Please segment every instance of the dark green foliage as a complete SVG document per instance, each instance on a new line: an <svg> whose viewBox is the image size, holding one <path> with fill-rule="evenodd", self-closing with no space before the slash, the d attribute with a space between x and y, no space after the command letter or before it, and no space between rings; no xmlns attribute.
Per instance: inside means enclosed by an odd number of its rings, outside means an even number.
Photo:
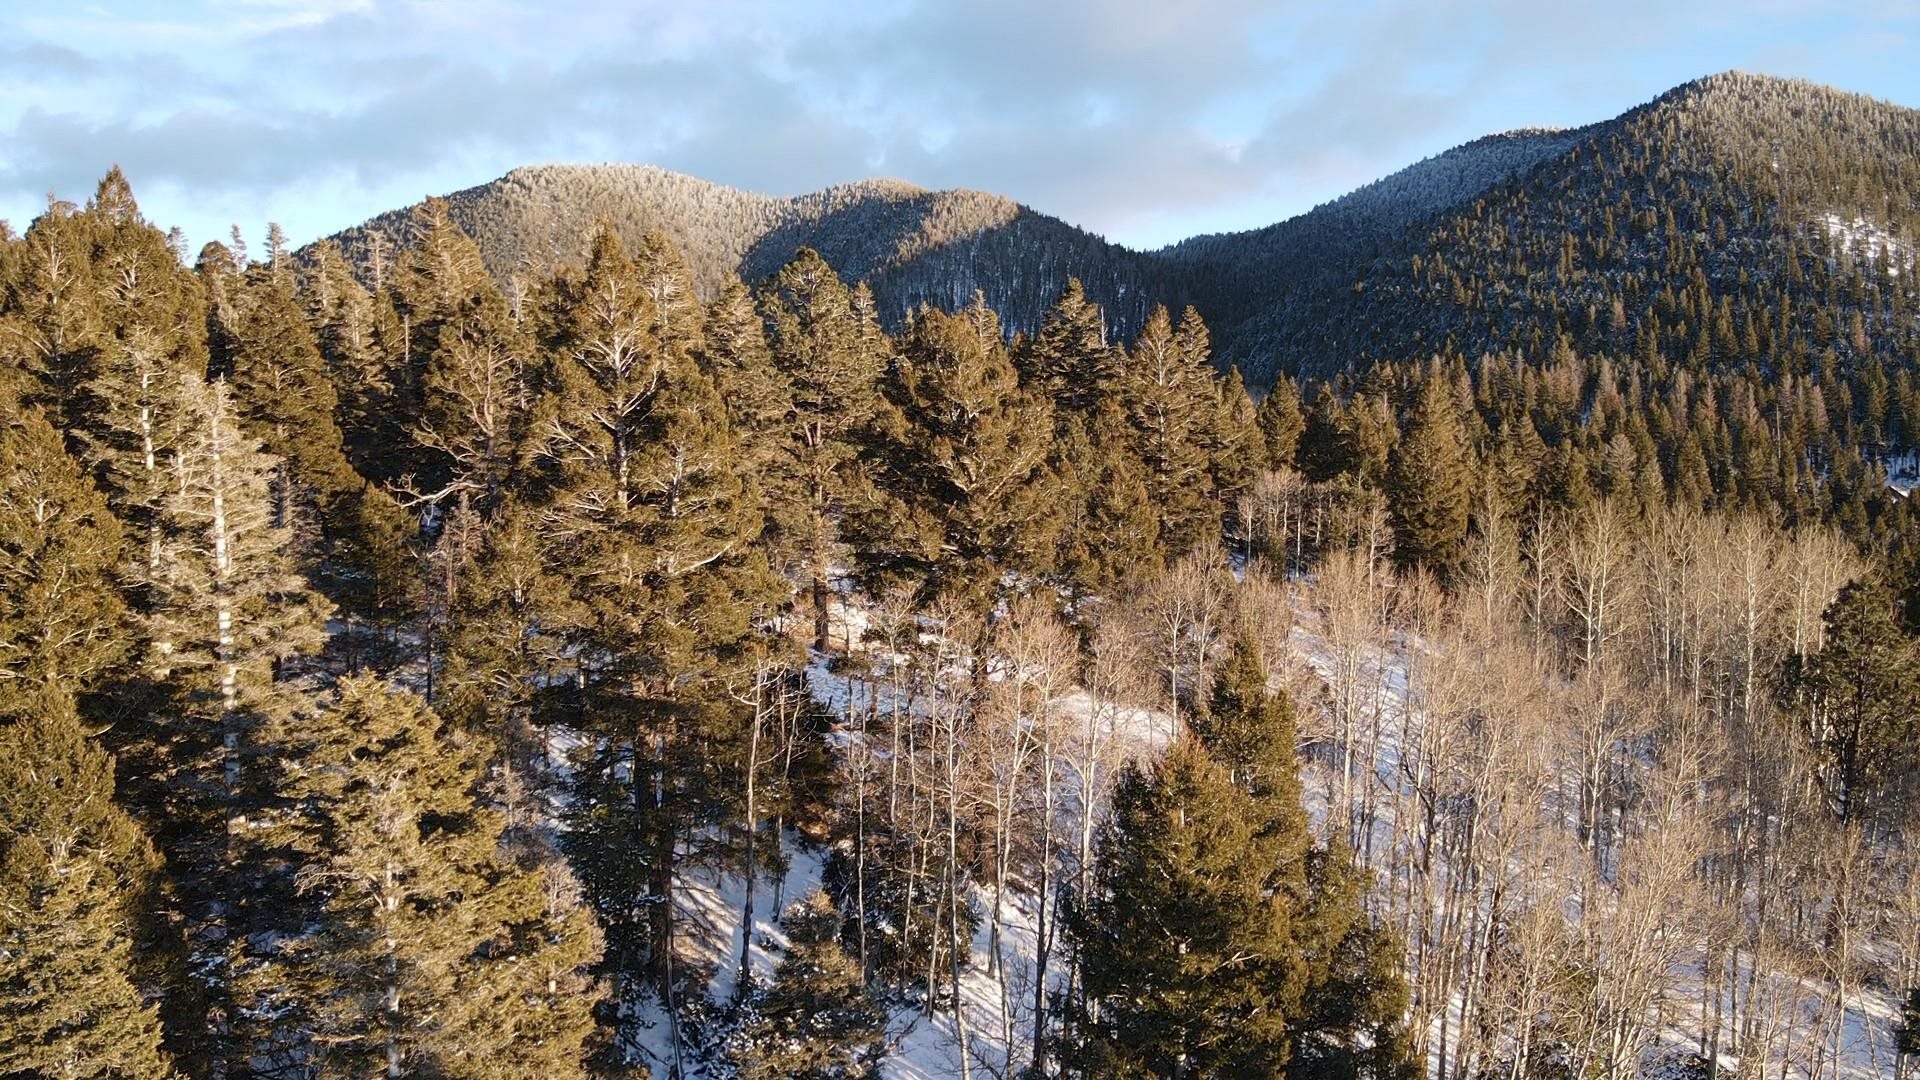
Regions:
<svg viewBox="0 0 1920 1080"><path fill-rule="evenodd" d="M1290 1058L1294 1039L1289 1023L1298 1006L1307 971L1292 942L1293 908L1289 898L1270 887L1278 840L1265 834L1257 804L1197 740L1181 739L1148 773L1133 767L1119 780L1111 822L1102 833L1095 894L1087 910L1071 912L1069 924L1079 950L1089 1014L1073 1054L1082 1076L1227 1076L1280 1074Z"/></svg>
<svg viewBox="0 0 1920 1080"><path fill-rule="evenodd" d="M490 713L511 715L529 677L556 668L570 675L565 719L597 737L577 765L566 846L609 933L608 966L627 993L646 987L671 1004L695 972L676 967L675 887L687 869L726 861L730 849L718 830L737 813L740 795L729 769L749 733L741 698L763 653L758 627L790 593L755 547L764 530L763 505L713 379L694 359L703 350L698 314L677 256L656 238L629 259L611 231L602 231L585 272L559 281L541 316L551 361L540 407L542 443L526 521L510 518L486 567L489 614L461 651L472 694Z"/></svg>
<svg viewBox="0 0 1920 1080"><path fill-rule="evenodd" d="M141 997L132 956L133 928L157 859L135 824L113 802L113 762L86 735L69 699L57 688L43 688L33 695L11 695L0 709L0 1076L15 1078L63 1077L147 1080L173 1075L160 1049L160 1028L155 1008Z"/></svg>
<svg viewBox="0 0 1920 1080"><path fill-rule="evenodd" d="M284 827L303 860L297 881L325 918L314 935L287 943L270 962L297 988L315 1026L313 1048L333 1071L361 1075L387 1070L444 1077L582 1076L597 989L582 972L599 954L599 937L585 909L566 900L566 869L552 864L519 865L501 849L503 822L480 790L489 751L483 740L451 731L419 698L365 677L345 680L329 706L289 722L272 733L284 764L278 791L289 805Z"/></svg>
<svg viewBox="0 0 1920 1080"><path fill-rule="evenodd" d="M1825 639L1821 650L1808 659L1798 684L1806 702L1811 730L1827 762L1827 787L1836 812L1845 821L1868 819L1887 807L1878 796L1911 791L1920 755L1916 750L1916 721L1920 716L1920 657L1897 621L1895 598L1885 587L1871 580L1854 582L1844 588L1825 614Z"/></svg>
<svg viewBox="0 0 1920 1080"><path fill-rule="evenodd" d="M803 248L772 280L761 298L775 368L788 382L791 406L783 435L785 453L766 478L778 504L773 519L783 530L777 542L794 550L808 580L817 648L828 646L829 574L839 552L841 525L847 513L869 498L870 483L858 462L881 404L879 381L891 350L875 319L864 287L850 292L818 253Z"/></svg>
<svg viewBox="0 0 1920 1080"><path fill-rule="evenodd" d="M509 479L523 463L531 421L531 345L494 280L487 275L479 250L450 218L444 203L432 200L418 214L419 241L409 249L393 285L396 311L405 330L402 357L393 374L394 394L402 414L411 422L412 445L403 458L420 491L438 502L466 499L484 516L499 504Z"/></svg>
<svg viewBox="0 0 1920 1080"><path fill-rule="evenodd" d="M1209 444L1217 440L1219 401L1215 387L1206 328L1192 308L1183 313L1177 328L1164 308L1155 308L1129 356L1120 392L1134 451L1144 465L1148 500L1160 520L1159 541L1164 551L1182 553L1219 529L1220 509L1213 497L1212 471L1215 457Z"/></svg>
<svg viewBox="0 0 1920 1080"><path fill-rule="evenodd" d="M1175 743L1150 775L1133 768L1121 780L1112 819L1102 835L1095 896L1087 910L1070 913L1069 929L1080 950L1090 1014L1082 1020L1077 1051L1080 1075L1365 1077L1397 1080L1417 1074L1400 1020L1408 993L1399 973L1401 948L1364 913L1367 880L1345 851L1314 846L1302 800L1291 702L1268 688L1268 673L1252 640L1240 637L1218 672L1207 707L1192 719L1191 736Z"/></svg>
<svg viewBox="0 0 1920 1080"><path fill-rule="evenodd" d="M1471 494L1470 461L1446 376L1436 372L1423 383L1406 433L1393 448L1387 480L1387 496L1395 533L1395 557L1404 568L1425 568L1443 579L1450 579L1463 559Z"/></svg>
<svg viewBox="0 0 1920 1080"><path fill-rule="evenodd" d="M1261 400L1256 416L1265 449L1264 468L1297 468L1297 455L1306 426L1298 385L1291 378L1279 378Z"/></svg>
<svg viewBox="0 0 1920 1080"><path fill-rule="evenodd" d="M1056 445L1057 468L1065 488L1058 568L1073 593L1079 597L1120 596L1156 571L1164 558L1158 542L1158 519L1148 493L1148 471L1133 451L1127 423L1116 402L1107 402L1086 418L1070 417Z"/></svg>
<svg viewBox="0 0 1920 1080"><path fill-rule="evenodd" d="M114 576L123 555L121 526L37 409L0 420L0 706L56 690L75 696L97 685L129 652L134 638Z"/></svg>
<svg viewBox="0 0 1920 1080"><path fill-rule="evenodd" d="M754 996L746 1007L748 1019L727 1053L743 1080L854 1080L875 1075L887 1015L867 988L855 957L850 956L840 942L841 913L825 892L815 891L789 907L780 920L788 942L771 986Z"/></svg>
<svg viewBox="0 0 1920 1080"><path fill-rule="evenodd" d="M1089 412L1115 387L1122 356L1108 341L1104 314L1099 306L1089 300L1079 279L1071 277L1036 332L1024 344L1016 357L1023 382L1049 395L1061 414Z"/></svg>
<svg viewBox="0 0 1920 1080"><path fill-rule="evenodd" d="M1009 574L1020 580L1050 568L1056 538L1059 485L1047 462L1053 447L1053 411L1049 400L1018 385L995 314L977 296L974 305L956 315L923 308L911 321L885 385L897 418L874 451L889 499L863 520L858 549L871 574L881 580L903 575L918 586L924 598L944 597L961 601L975 610L991 611L1004 594Z"/></svg>

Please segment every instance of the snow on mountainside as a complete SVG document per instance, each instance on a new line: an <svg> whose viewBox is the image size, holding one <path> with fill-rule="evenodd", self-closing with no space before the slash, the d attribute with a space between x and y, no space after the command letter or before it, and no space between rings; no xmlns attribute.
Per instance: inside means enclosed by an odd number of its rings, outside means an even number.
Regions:
<svg viewBox="0 0 1920 1080"><path fill-rule="evenodd" d="M1873 221L1861 215L1844 216L1836 212L1827 212L1818 221L1837 254L1881 266L1888 277L1897 278L1913 270L1915 253L1911 242L1901 240Z"/></svg>
<svg viewBox="0 0 1920 1080"><path fill-rule="evenodd" d="M1492 134L1435 155L1358 188L1291 219L1254 230L1196 236L1162 249L1165 256L1185 260L1232 256L1240 249L1262 249L1307 232L1328 232L1357 238L1389 231L1456 206L1566 150L1590 132L1590 128L1571 129L1531 128Z"/></svg>

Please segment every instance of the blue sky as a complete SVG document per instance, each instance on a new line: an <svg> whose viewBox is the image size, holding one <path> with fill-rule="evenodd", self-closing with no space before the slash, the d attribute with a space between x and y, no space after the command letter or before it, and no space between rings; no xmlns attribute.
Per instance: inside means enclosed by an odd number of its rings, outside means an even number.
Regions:
<svg viewBox="0 0 1920 1080"><path fill-rule="evenodd" d="M13 0L0 14L0 216L23 228L52 192L82 200L109 164L123 164L150 219L184 228L195 247L237 223L256 239L272 219L300 243L393 207L488 180L517 165L553 161L644 161L750 189L787 195L869 175L997 191L1133 246L1153 247L1196 232L1257 227L1299 212L1406 164L1488 132L1525 126L1581 124L1613 115L1691 77L1733 68L1799 76L1920 108L1920 4L1912 0L1553 3L1530 0L1364 0L1340 4L1189 0L641 0L156 0L91 4Z"/></svg>

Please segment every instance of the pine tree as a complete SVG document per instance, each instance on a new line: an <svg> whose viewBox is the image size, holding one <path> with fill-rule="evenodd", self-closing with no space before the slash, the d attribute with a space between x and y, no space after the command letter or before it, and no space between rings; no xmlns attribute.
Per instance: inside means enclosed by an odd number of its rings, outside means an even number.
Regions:
<svg viewBox="0 0 1920 1080"><path fill-rule="evenodd" d="M1051 565L1059 484L1046 464L1052 447L1053 418L1047 400L1018 386L997 317L977 294L972 307L952 315L926 307L916 312L901 344L901 356L888 375L887 388L900 420L877 452L885 475L883 486L895 499L865 522L858 548L869 572L884 577L904 574L918 585L925 600L940 596L960 600L976 611L991 612L1002 597L1006 575L1029 578Z"/></svg>
<svg viewBox="0 0 1920 1080"><path fill-rule="evenodd" d="M1447 377L1436 371L1423 384L1406 435L1393 449L1387 484L1388 503L1395 532L1395 557L1404 567L1425 567L1444 579L1451 577L1463 559L1472 487L1468 454Z"/></svg>
<svg viewBox="0 0 1920 1080"><path fill-rule="evenodd" d="M1269 885L1279 855L1276 839L1265 835L1260 808L1222 765L1194 738L1181 738L1149 772L1132 765L1118 782L1110 823L1101 832L1093 897L1085 909L1069 910L1067 922L1078 949L1087 1011L1070 1058L1086 1076L1147 1075L1175 1077L1272 1076L1283 1072L1293 1050L1289 1019L1296 1012L1306 968L1293 947L1289 898Z"/></svg>
<svg viewBox="0 0 1920 1080"><path fill-rule="evenodd" d="M1229 512L1251 487L1256 474L1264 467L1267 451L1264 435L1258 424L1255 407L1236 365L1213 383L1217 399L1212 422L1199 438L1209 454L1209 490L1216 508Z"/></svg>
<svg viewBox="0 0 1920 1080"><path fill-rule="evenodd" d="M839 940L843 917L826 893L817 890L788 908L780 922L788 941L772 985L752 999L748 1007L751 1020L743 1026L728 1054L743 1080L854 1080L875 1075L887 1015L868 990L856 959L849 955Z"/></svg>
<svg viewBox="0 0 1920 1080"><path fill-rule="evenodd" d="M1822 649L1808 660L1798 683L1812 710L1811 728L1828 765L1828 788L1836 813L1846 821L1865 820L1894 809L1878 801L1882 795L1900 794L1911 785L1918 756L1914 753L1915 717L1920 714L1920 657L1896 620L1895 598L1885 586L1869 579L1846 585L1824 614L1826 630Z"/></svg>
<svg viewBox="0 0 1920 1080"><path fill-rule="evenodd" d="M1296 452L1298 462L1307 479L1316 483L1325 483L1357 467L1344 443L1345 410L1331 383L1322 382L1304 422L1299 446Z"/></svg>
<svg viewBox="0 0 1920 1080"><path fill-rule="evenodd" d="M3 380L14 385L0 388L26 402L43 404L53 412L53 422L64 431L77 426L84 411L77 391L91 375L110 334L94 277L92 245L87 224L71 204L50 202L46 211L35 219L19 242L6 245L12 256L0 300L0 356L5 359Z"/></svg>
<svg viewBox="0 0 1920 1080"><path fill-rule="evenodd" d="M728 420L738 439L744 472L755 479L765 526L761 537L770 564L789 577L800 575L804 553L796 544L803 530L797 502L791 497L795 446L789 418L792 411L792 388L786 376L775 367L762 316L751 291L730 275L706 313L705 333L698 352L699 365L711 379L726 408Z"/></svg>
<svg viewBox="0 0 1920 1080"><path fill-rule="evenodd" d="M183 376L168 411L175 418L160 469L168 490L155 518L153 557L133 567L141 592L140 619L146 641L144 719L125 734L129 800L140 809L169 866L167 901L194 981L171 994L169 1025L181 1041L182 1067L194 1072L223 1060L229 1068L246 1057L232 971L254 904L273 907L245 876L237 846L251 808L247 768L260 726L283 716L300 702L276 677L285 663L322 646L329 607L298 573L287 530L275 524L270 489L280 464L243 433L228 386Z"/></svg>
<svg viewBox="0 0 1920 1080"><path fill-rule="evenodd" d="M627 979L644 979L668 1002L685 974L675 970L674 886L684 866L715 855L685 836L712 837L738 797L721 778L745 727L729 687L748 684L758 645L756 620L772 612L785 591L753 546L763 531L760 505L713 382L692 359L700 344L677 259L656 244L631 261L608 229L601 232L584 275L557 290L548 316L553 390L544 404L540 535L565 595L544 623L574 659L574 722L603 736L594 754L580 764L568 843L589 894L607 922L610 966Z"/></svg>
<svg viewBox="0 0 1920 1080"><path fill-rule="evenodd" d="M1291 697L1271 690L1267 671L1257 644L1244 633L1236 636L1226 661L1216 670L1207 708L1198 712L1191 721L1192 733L1259 806L1266 819L1265 831L1280 842L1279 867L1281 873L1300 873L1309 833L1298 775L1296 727Z"/></svg>
<svg viewBox="0 0 1920 1080"><path fill-rule="evenodd" d="M1102 835L1093 903L1068 921L1081 953L1090 1012L1082 1026L1081 1064L1087 1075L1274 1075L1404 1080L1414 1072L1400 1019L1406 1005L1397 943L1365 915L1365 877L1342 851L1314 846L1298 776L1293 710L1287 697L1272 692L1257 646L1243 634L1216 675L1207 706L1150 777L1135 769L1122 779L1111 823Z"/></svg>
<svg viewBox="0 0 1920 1080"><path fill-rule="evenodd" d="M397 479L395 458L408 446L407 420L395 383L402 327L389 295L372 295L358 282L335 244L324 240L313 249L313 262L305 277L301 294L304 312L336 393L336 419L346 452L358 473L383 482Z"/></svg>
<svg viewBox="0 0 1920 1080"><path fill-rule="evenodd" d="M1274 469L1298 467L1297 456L1306 425L1299 387L1290 377L1278 378L1261 401L1256 417L1266 451L1264 467Z"/></svg>
<svg viewBox="0 0 1920 1080"><path fill-rule="evenodd" d="M1054 470L1061 476L1063 508L1057 566L1072 592L1081 599L1122 596L1157 572L1164 556L1158 544L1158 525L1148 491L1146 468L1133 451L1127 423L1116 402L1107 401L1087 417L1071 416L1065 421L1054 452Z"/></svg>
<svg viewBox="0 0 1920 1080"><path fill-rule="evenodd" d="M1016 356L1023 384L1050 396L1063 421L1067 415L1088 413L1118 386L1121 368L1114 348L1108 344L1104 316L1099 306L1088 299L1078 278L1069 278L1062 292L1047 313L1039 329Z"/></svg>
<svg viewBox="0 0 1920 1080"><path fill-rule="evenodd" d="M37 409L0 420L0 708L19 698L58 689L75 696L91 688L126 656L134 642L115 574L122 559L122 529L104 501L67 453L58 435Z"/></svg>
<svg viewBox="0 0 1920 1080"><path fill-rule="evenodd" d="M1154 309L1129 355L1122 394L1136 452L1145 466L1149 498L1160 519L1159 538L1164 551L1181 554L1218 529L1219 518L1210 495L1213 460L1208 445L1220 399L1215 390L1205 328L1197 314L1188 308L1176 328L1164 308Z"/></svg>
<svg viewBox="0 0 1920 1080"><path fill-rule="evenodd" d="M286 276L258 269L229 284L231 311L231 353L223 359L243 421L268 452L282 458L288 475L282 486L302 491L317 512L332 513L363 485L343 452L342 435L336 421L338 402L334 384Z"/></svg>
<svg viewBox="0 0 1920 1080"><path fill-rule="evenodd" d="M569 901L564 868L517 865L502 848L503 823L480 790L490 752L483 740L452 731L417 697L363 676L344 680L329 707L276 727L273 736L284 767L279 787L290 808L294 847L304 859L298 881L324 914L316 932L287 946L286 964L317 1019L312 1048L330 1071L344 1074L582 1077L598 990L582 973L599 953L599 937L585 908Z"/></svg>
<svg viewBox="0 0 1920 1080"><path fill-rule="evenodd" d="M405 327L404 356L395 373L396 393L403 414L412 419L412 447L409 470L423 495L437 503L466 500L484 520L504 497L509 478L523 462L531 419L531 347L471 239L454 223L443 201L429 200L414 223L420 234L395 285L396 310Z"/></svg>
<svg viewBox="0 0 1920 1080"><path fill-rule="evenodd" d="M148 1079L174 1075L161 1051L159 1018L138 989L131 948L133 924L157 860L135 824L114 804L113 763L85 734L70 701L57 687L13 697L0 710L0 1076Z"/></svg>
<svg viewBox="0 0 1920 1080"><path fill-rule="evenodd" d="M849 508L864 497L868 484L859 467L860 453L879 404L879 379L887 359L883 336L871 314L871 298L849 291L817 251L802 249L777 274L761 298L775 366L787 379L791 389L792 410L787 433L789 460L768 479L789 508L775 519L793 530L792 545L801 552L813 609L815 645L824 649L829 643L830 573L838 554L841 524Z"/></svg>
<svg viewBox="0 0 1920 1080"><path fill-rule="evenodd" d="M1191 721L1194 735L1231 774L1234 781L1254 802L1263 836L1275 846L1270 888L1286 898L1293 913L1290 944L1304 965L1297 1015L1288 1019L1295 1050L1285 1073L1294 1078L1368 1077L1374 1080L1402 1080L1416 1074L1401 1020L1408 991L1399 973L1403 951L1391 934L1371 921L1363 907L1370 875L1355 867L1345 850L1313 845L1298 774L1296 726L1290 696L1273 690L1257 643L1242 633L1217 672L1208 706Z"/></svg>

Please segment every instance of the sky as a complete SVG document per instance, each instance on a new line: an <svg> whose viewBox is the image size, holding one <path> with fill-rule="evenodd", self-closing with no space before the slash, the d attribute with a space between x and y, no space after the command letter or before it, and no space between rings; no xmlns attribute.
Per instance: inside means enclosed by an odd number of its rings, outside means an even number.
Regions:
<svg viewBox="0 0 1920 1080"><path fill-rule="evenodd" d="M274 220L299 244L424 197L483 183L521 164L615 161L655 164L738 187L787 196L873 175L997 192L1134 247L1153 248L1195 233L1253 228L1294 215L1408 164L1484 134L1521 127L1578 125L1610 117L1694 77L1730 69L1798 76L1920 108L1920 0L1613 0L1609 2L1394 0L1304 3L1275 0L133 0L117 3L10 1L0 8L0 215L22 229L53 194L83 201L110 164L122 165L149 220L184 229L193 248L238 224L256 240Z"/></svg>

